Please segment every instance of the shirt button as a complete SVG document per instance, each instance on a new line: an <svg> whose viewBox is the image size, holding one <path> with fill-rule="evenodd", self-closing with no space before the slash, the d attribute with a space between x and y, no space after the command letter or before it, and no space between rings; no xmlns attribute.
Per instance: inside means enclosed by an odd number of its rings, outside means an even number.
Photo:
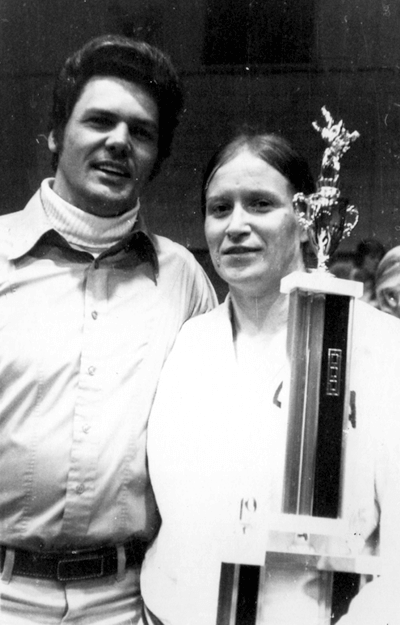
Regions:
<svg viewBox="0 0 400 625"><path fill-rule="evenodd" d="M90 425L86 424L82 427L83 432L87 434L90 430Z"/></svg>
<svg viewBox="0 0 400 625"><path fill-rule="evenodd" d="M88 369L88 371L89 375L93 376L96 370L97 369L93 366L90 366Z"/></svg>
<svg viewBox="0 0 400 625"><path fill-rule="evenodd" d="M85 488L86 487L82 484L81 484L77 486L76 489L75 488L77 494L82 494L84 492Z"/></svg>
<svg viewBox="0 0 400 625"><path fill-rule="evenodd" d="M98 316L98 312L96 311L92 311L92 313L91 314L93 319L96 320Z"/></svg>

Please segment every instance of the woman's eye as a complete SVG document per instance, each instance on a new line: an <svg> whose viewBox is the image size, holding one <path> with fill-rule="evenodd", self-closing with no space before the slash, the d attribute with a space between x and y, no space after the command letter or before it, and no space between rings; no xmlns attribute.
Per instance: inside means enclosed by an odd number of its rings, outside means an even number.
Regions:
<svg viewBox="0 0 400 625"><path fill-rule="evenodd" d="M384 292L387 301L390 306L397 305L399 299L399 294L394 290L390 289L386 289Z"/></svg>
<svg viewBox="0 0 400 625"><path fill-rule="evenodd" d="M228 213L229 209L230 211L230 206L226 204L215 204L207 207L207 213L218 217L223 216Z"/></svg>
<svg viewBox="0 0 400 625"><path fill-rule="evenodd" d="M256 211L259 212L263 212L268 210L271 209L272 205L272 201L264 198L260 198L251 202L251 208Z"/></svg>

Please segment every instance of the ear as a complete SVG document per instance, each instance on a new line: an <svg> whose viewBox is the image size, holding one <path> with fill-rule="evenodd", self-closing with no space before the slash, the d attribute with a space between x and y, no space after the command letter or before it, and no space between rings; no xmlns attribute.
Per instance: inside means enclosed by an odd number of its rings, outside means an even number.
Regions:
<svg viewBox="0 0 400 625"><path fill-rule="evenodd" d="M49 135L48 138L48 147L51 152L55 154L58 153L58 148L56 140L55 141L54 131L52 130Z"/></svg>

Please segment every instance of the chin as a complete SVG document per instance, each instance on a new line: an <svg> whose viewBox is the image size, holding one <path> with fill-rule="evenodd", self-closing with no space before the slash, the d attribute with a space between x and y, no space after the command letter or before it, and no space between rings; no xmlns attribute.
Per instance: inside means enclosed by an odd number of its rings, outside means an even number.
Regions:
<svg viewBox="0 0 400 625"><path fill-rule="evenodd" d="M262 274L242 276L240 279L229 279L224 278L228 283L233 288L237 291L252 297L261 297L273 295L273 294L278 295L280 292L280 287L282 276L268 276L267 271Z"/></svg>
<svg viewBox="0 0 400 625"><path fill-rule="evenodd" d="M136 195L132 198L128 197L127 199L121 198L121 194L111 193L93 195L88 202L91 210L87 211L99 216L108 217L116 216L124 213L133 208L137 201Z"/></svg>
<svg viewBox="0 0 400 625"><path fill-rule="evenodd" d="M251 283L259 281L265 276L267 270L264 268L246 265L241 265L243 266L239 266L224 268L225 267L220 268L220 274L227 282L231 281L237 283L244 283L249 282Z"/></svg>

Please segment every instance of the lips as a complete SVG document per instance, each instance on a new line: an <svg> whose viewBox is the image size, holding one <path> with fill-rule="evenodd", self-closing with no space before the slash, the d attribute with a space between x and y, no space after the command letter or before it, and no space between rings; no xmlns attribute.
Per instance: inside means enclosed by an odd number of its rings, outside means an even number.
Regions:
<svg viewBox="0 0 400 625"><path fill-rule="evenodd" d="M222 252L225 255L240 255L254 253L255 253L261 250L258 248L252 248L244 246L233 246L229 248L228 248Z"/></svg>
<svg viewBox="0 0 400 625"><path fill-rule="evenodd" d="M112 161L99 161L101 162L96 162L93 166L96 170L100 171L105 174L108 175L126 178L130 178L131 176L129 169L124 165L118 162Z"/></svg>

